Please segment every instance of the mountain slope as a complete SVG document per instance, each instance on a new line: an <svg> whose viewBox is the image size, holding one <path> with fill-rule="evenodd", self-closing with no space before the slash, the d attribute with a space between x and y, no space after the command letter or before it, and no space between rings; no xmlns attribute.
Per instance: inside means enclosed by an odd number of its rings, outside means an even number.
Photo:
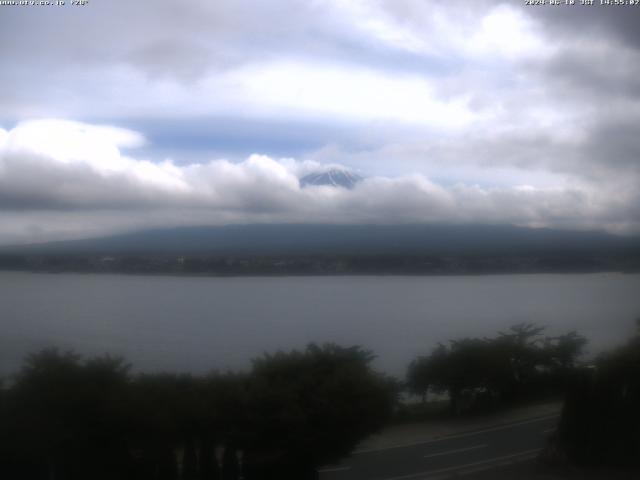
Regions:
<svg viewBox="0 0 640 480"><path fill-rule="evenodd" d="M492 226L482 225L347 225L260 224L256 225L234 225L215 227L190 227L148 230L100 238L0 248L0 253L112 255L118 254L223 255L266 255L385 254L525 254L540 252L567 253L595 252L606 254L640 249L640 239L636 237L621 237L599 232L583 232L525 228L501 225Z"/></svg>

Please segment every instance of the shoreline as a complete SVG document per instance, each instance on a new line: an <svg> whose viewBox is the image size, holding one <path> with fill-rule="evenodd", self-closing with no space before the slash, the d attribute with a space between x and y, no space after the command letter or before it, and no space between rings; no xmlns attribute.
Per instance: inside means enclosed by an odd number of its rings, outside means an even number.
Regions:
<svg viewBox="0 0 640 480"><path fill-rule="evenodd" d="M0 273L20 273L58 275L64 274L85 275L144 276L199 278L306 278L347 277L432 277L436 278L449 277L477 277L525 275L634 275L640 274L640 269L616 270L605 269L601 270L544 270L514 271L477 272L471 271L447 272L427 272L423 273L405 272L329 272L325 273L309 272L293 273L295 272L269 273L250 272L242 273L206 273L184 272L156 271L151 272L141 271L95 270L40 270L18 269L0 269Z"/></svg>

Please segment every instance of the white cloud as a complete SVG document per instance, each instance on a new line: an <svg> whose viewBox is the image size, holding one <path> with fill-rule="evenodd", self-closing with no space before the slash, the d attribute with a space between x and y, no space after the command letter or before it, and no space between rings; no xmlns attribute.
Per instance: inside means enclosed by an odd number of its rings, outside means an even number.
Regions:
<svg viewBox="0 0 640 480"><path fill-rule="evenodd" d="M339 13L341 18L345 19L349 26L363 35L388 46L409 52L435 54L434 48L422 36L396 21L377 3L360 0L332 0L331 2Z"/></svg>
<svg viewBox="0 0 640 480"><path fill-rule="evenodd" d="M557 45L544 35L541 26L537 25L532 18L523 13L522 8L517 8L504 4L500 4L483 16L476 31L459 46L474 54L493 57L497 54L511 60L526 60L532 58L543 58L552 56L557 50Z"/></svg>
<svg viewBox="0 0 640 480"><path fill-rule="evenodd" d="M0 215L3 219L0 231L0 242L7 243L18 238L25 240L77 237L126 229L171 225L258 222L326 222L339 223L474 222L509 223L523 225L622 228L637 228L637 224L623 224L611 213L629 208L637 197L632 189L625 200L611 204L606 194L587 184L561 188L517 187L488 188L470 184L459 184L448 187L440 186L419 174L396 177L369 177L350 190L328 187L299 187L298 176L320 166L316 163L284 159L279 161L264 155L253 155L238 164L219 159L203 164L178 165L168 160L156 163L123 155L121 147L139 145L143 136L131 131L72 122L47 120L26 122L5 133L0 153ZM62 144L47 137L53 131L66 142Z"/></svg>
<svg viewBox="0 0 640 480"><path fill-rule="evenodd" d="M481 116L466 105L474 91L484 91L485 85L473 86L470 81L443 97L440 83L449 81L450 69L459 70L462 61L481 68L515 60L534 52L552 52L551 47L537 48L541 42L531 20L517 10L503 5L484 11L475 7L474 16L436 2L415 19L394 17L388 6L377 2L331 0L312 2L283 2L280 8L243 0L236 2L195 2L176 8L173 2L152 2L153 17L142 6L96 6L79 25L72 15L62 15L54 25L51 18L36 12L27 18L18 17L0 33L0 45L11 40L15 25L25 24L38 33L38 41L43 44L65 41L69 48L16 54L13 48L3 52L0 79L5 84L21 84L23 88L0 91L0 98L5 104L4 114L16 119L37 116L85 117L88 111L93 117L234 115L295 118L317 116L367 122L381 118L442 128L471 124ZM113 34L110 28L117 21L119 42L104 42ZM83 42L67 38L73 30ZM505 52L505 58L495 59L499 52ZM43 71L43 65L50 65L50 71ZM47 82L40 81L46 72Z"/></svg>
<svg viewBox="0 0 640 480"><path fill-rule="evenodd" d="M144 136L132 131L114 127L96 126L62 120L39 120L24 122L7 134L4 147L8 152L15 151L28 151L35 154L46 154L61 162L84 161L88 159L98 168L113 168L119 156L118 148L133 148L143 146L145 142Z"/></svg>
<svg viewBox="0 0 640 480"><path fill-rule="evenodd" d="M433 126L440 128L453 128L468 125L478 116L467 107L467 99L463 96L444 101L437 99L429 80L416 75L391 75L366 69L322 64L306 64L298 62L277 62L253 65L231 73L224 77L227 84L235 86L240 102L245 102L249 108L264 114L276 115L278 111L301 116L319 116L327 118L341 118L369 122L379 120L392 120L403 123ZM211 81L209 91L214 91L220 78L216 76Z"/></svg>

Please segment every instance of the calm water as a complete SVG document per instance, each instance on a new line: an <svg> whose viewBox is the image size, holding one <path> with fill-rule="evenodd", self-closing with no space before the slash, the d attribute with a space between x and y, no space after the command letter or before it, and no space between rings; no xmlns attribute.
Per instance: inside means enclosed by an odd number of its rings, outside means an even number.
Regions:
<svg viewBox="0 0 640 480"><path fill-rule="evenodd" d="M43 274L0 272L0 375L15 370L26 353L52 344L92 355L105 352L124 355L138 370L205 371L210 369L247 368L251 358L262 352L304 347L308 342L334 341L343 345L359 344L377 353L376 367L401 376L409 361L417 355L427 353L436 342L466 335L490 335L517 322L532 321L547 325L551 334L575 329L589 338L592 352L619 343L635 330L634 319L640 316L640 275L606 274L576 275L521 275L422 277L294 277L272 278L207 278L69 274Z"/></svg>

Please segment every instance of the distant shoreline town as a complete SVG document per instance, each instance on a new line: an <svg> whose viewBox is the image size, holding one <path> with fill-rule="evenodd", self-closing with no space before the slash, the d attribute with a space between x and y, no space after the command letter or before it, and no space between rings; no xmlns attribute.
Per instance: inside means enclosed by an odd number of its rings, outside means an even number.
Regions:
<svg viewBox="0 0 640 480"><path fill-rule="evenodd" d="M0 270L8 270L56 273L72 272L79 273L102 273L204 276L297 276L356 275L464 275L538 273L591 273L614 272L633 273L640 272L640 254L614 255L561 254L527 255L382 255L266 255L224 256L119 255L97 256L93 255L53 254L27 255L6 254L0 256Z"/></svg>

